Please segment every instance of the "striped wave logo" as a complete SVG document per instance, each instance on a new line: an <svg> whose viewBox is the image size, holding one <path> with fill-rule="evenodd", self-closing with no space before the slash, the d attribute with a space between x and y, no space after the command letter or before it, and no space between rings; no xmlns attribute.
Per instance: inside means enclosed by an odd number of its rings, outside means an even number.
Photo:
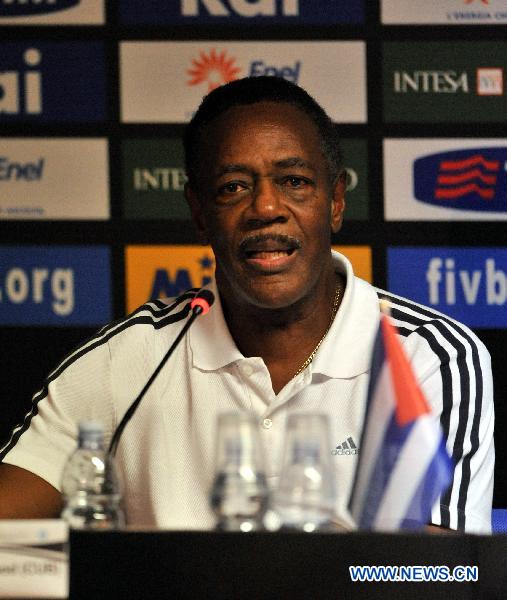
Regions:
<svg viewBox="0 0 507 600"><path fill-rule="evenodd" d="M0 0L0 17L11 17L47 14L60 11L79 5L80 0Z"/></svg>
<svg viewBox="0 0 507 600"><path fill-rule="evenodd" d="M503 212L507 211L506 175L505 168L507 161L507 147L484 148L460 150L434 154L417 159L414 163L414 195L417 200L430 204L461 210L469 210L493 212Z"/></svg>
<svg viewBox="0 0 507 600"><path fill-rule="evenodd" d="M481 153L462 160L445 160L440 163L440 171L437 180L438 185L435 191L436 198L443 199L453 199L460 198L472 193L476 194L486 200L492 200L495 195L495 188L497 181L497 175L500 169L500 162L497 160L487 160Z"/></svg>

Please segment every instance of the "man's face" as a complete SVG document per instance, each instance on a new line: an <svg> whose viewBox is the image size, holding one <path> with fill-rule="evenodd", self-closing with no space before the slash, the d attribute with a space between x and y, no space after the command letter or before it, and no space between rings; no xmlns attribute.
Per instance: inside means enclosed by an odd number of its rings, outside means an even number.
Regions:
<svg viewBox="0 0 507 600"><path fill-rule="evenodd" d="M331 267L330 246L330 231L336 232L340 228L344 202L343 198L344 184L342 180L333 185L330 181L327 162L320 148L320 140L316 126L301 110L290 105L265 102L232 108L210 124L204 132L199 164L198 182L194 189L187 189L187 195L197 227L210 241L216 257L216 274L220 290L226 301L274 309L289 306L302 299L314 295Z"/></svg>

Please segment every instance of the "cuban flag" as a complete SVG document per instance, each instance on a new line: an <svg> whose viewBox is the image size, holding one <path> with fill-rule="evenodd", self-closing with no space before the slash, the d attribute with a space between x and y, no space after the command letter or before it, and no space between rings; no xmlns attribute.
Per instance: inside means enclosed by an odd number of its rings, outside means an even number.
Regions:
<svg viewBox="0 0 507 600"><path fill-rule="evenodd" d="M430 522L432 506L451 482L453 467L446 450L439 422L432 413L417 382L390 318L382 314L373 352L366 413L361 442L359 460L349 507L351 513L359 529L389 531L421 528Z"/></svg>

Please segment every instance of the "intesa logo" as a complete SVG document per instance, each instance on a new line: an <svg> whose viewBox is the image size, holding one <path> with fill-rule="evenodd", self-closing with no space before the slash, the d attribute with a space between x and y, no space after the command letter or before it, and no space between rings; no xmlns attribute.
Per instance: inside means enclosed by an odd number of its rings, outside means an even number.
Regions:
<svg viewBox="0 0 507 600"><path fill-rule="evenodd" d="M507 159L507 147L482 148L450 151L428 155L414 161L414 195L417 200L430 204L463 210L507 212L507 202L505 166Z"/></svg>
<svg viewBox="0 0 507 600"><path fill-rule="evenodd" d="M79 5L80 0L0 0L0 17L9 17L33 15L38 15L52 13L68 9Z"/></svg>
<svg viewBox="0 0 507 600"><path fill-rule="evenodd" d="M226 50L218 52L213 47L208 53L201 51L198 59L192 59L192 67L186 71L190 78L187 83L191 86L199 85L206 82L208 87L208 92L237 78L241 70L236 64L236 58L228 56Z"/></svg>

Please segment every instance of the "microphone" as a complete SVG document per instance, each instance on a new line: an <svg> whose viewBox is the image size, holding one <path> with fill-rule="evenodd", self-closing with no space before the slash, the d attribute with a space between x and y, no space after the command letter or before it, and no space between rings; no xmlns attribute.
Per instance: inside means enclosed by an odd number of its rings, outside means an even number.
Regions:
<svg viewBox="0 0 507 600"><path fill-rule="evenodd" d="M174 351L192 324L199 315L208 313L215 299L213 292L205 289L201 289L197 293L190 304L191 315L170 347L148 380L138 396L135 399L127 410L113 434L108 451L108 455L115 456L121 435L127 424L135 412L142 399L163 367Z"/></svg>
<svg viewBox="0 0 507 600"><path fill-rule="evenodd" d="M190 304L193 313L202 314L207 314L214 302L214 294L209 290L205 289L201 289L196 295Z"/></svg>

